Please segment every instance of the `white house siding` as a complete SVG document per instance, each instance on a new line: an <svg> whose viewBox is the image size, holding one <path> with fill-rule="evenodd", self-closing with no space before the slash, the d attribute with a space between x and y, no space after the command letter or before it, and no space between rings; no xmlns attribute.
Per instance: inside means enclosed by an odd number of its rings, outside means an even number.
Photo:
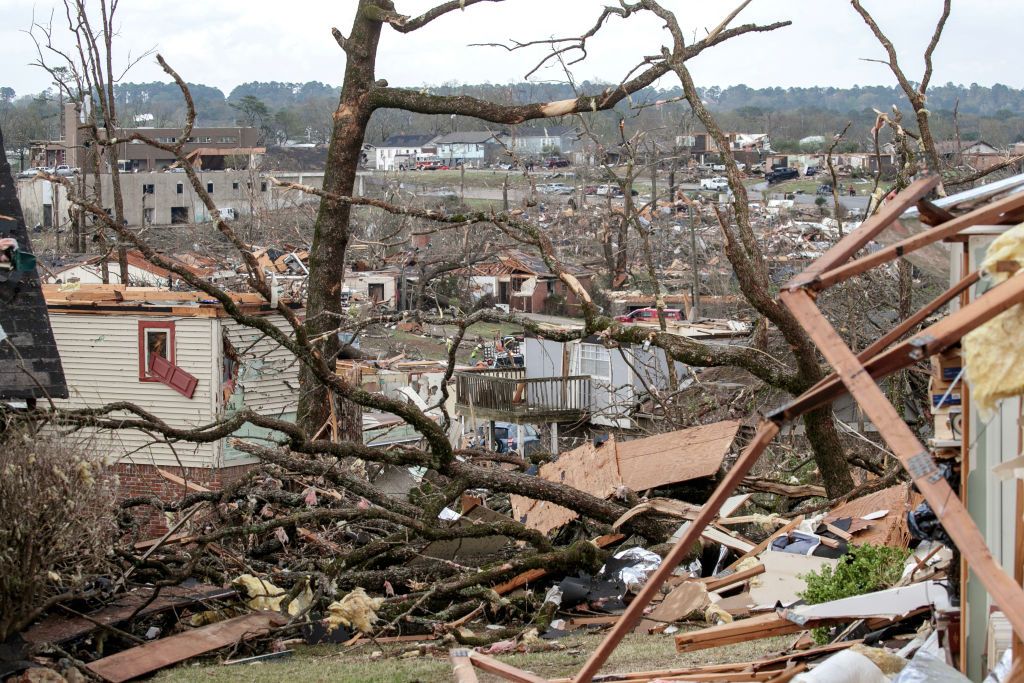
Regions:
<svg viewBox="0 0 1024 683"><path fill-rule="evenodd" d="M61 271L54 277L47 278L47 282L52 283L60 282L65 283L76 281L82 284L103 284L102 267L99 263L94 265L80 265ZM129 281L133 286L168 287L168 279L133 265L129 264L128 268L129 276ZM120 272L118 262L114 260L108 263L108 278L110 284L120 284Z"/></svg>
<svg viewBox="0 0 1024 683"><path fill-rule="evenodd" d="M56 406L66 408L95 408L116 401L129 401L159 417L174 427L190 428L209 423L214 419L212 383L217 355L212 348L214 318L179 318L137 315L109 315L66 313L50 310L50 319L67 380L70 397L66 400L55 400ZM153 443L153 438L137 430L123 429L93 433L97 443L96 453L109 448L109 454L123 462L161 466L212 467L216 464L217 445L176 442L173 450L165 443ZM139 375L138 325L140 321L173 321L175 325L175 364L195 376L199 382L191 400L159 382L140 382Z"/></svg>
<svg viewBox="0 0 1024 683"><path fill-rule="evenodd" d="M292 421L297 415L299 365L292 353L258 331L242 325L231 319L221 319L219 329L225 331L235 350L242 355L242 362L238 372L235 390L224 410L229 414L244 407L255 411L260 414ZM233 448L229 442L224 445L224 464L235 465L254 460L250 456ZM277 438L267 431L248 425L234 434L240 438ZM283 318L275 315L269 319L288 335L292 329ZM264 442L260 445L270 445Z"/></svg>

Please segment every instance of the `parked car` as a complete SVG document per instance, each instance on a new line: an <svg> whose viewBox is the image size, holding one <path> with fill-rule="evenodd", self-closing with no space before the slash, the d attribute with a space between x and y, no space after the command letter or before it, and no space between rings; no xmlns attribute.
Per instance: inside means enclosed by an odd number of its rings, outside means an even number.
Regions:
<svg viewBox="0 0 1024 683"><path fill-rule="evenodd" d="M723 172L726 170L726 166L723 164L715 164L711 166L711 170L717 172Z"/></svg>
<svg viewBox="0 0 1024 683"><path fill-rule="evenodd" d="M17 178L22 179L31 178L35 178L39 172L43 172L44 169L37 167L31 167L26 169L25 169L18 173Z"/></svg>
<svg viewBox="0 0 1024 683"><path fill-rule="evenodd" d="M449 165L441 163L439 164L431 164L425 165L420 167L421 170L431 171L438 170L449 170Z"/></svg>
<svg viewBox="0 0 1024 683"><path fill-rule="evenodd" d="M523 425L523 448L520 452L518 441L518 428L515 424L503 422L495 422L493 430L493 447L495 451L505 453L513 451L525 456L540 450L541 445L539 436L535 428L529 425Z"/></svg>
<svg viewBox="0 0 1024 683"><path fill-rule="evenodd" d="M816 195L832 195L833 187L830 183L820 184L816 191Z"/></svg>
<svg viewBox="0 0 1024 683"><path fill-rule="evenodd" d="M619 322L629 323L644 322L649 322L654 323L658 322L658 313L656 308L650 307L634 310L627 314L616 316L615 320ZM669 321L679 321L683 319L682 311L679 309L670 309L666 308L664 311L665 319Z"/></svg>
<svg viewBox="0 0 1024 683"><path fill-rule="evenodd" d="M59 176L71 176L76 175L79 171L79 169L71 167L67 165L58 165L55 169L55 174Z"/></svg>
<svg viewBox="0 0 1024 683"><path fill-rule="evenodd" d="M719 176L700 180L700 189L705 190L709 190L721 192L722 191L728 191L729 188L728 181L725 177Z"/></svg>
<svg viewBox="0 0 1024 683"><path fill-rule="evenodd" d="M805 171L805 176L809 176L808 177L816 175L820 170L817 166L808 166Z"/></svg>
<svg viewBox="0 0 1024 683"><path fill-rule="evenodd" d="M786 180L798 178L800 175L799 170L794 168L780 168L765 175L769 184L777 183Z"/></svg>
<svg viewBox="0 0 1024 683"><path fill-rule="evenodd" d="M573 188L563 183L548 183L550 184L537 185L537 191L546 194L568 195L573 193Z"/></svg>
<svg viewBox="0 0 1024 683"><path fill-rule="evenodd" d="M547 160L546 165L548 169L567 167L570 166L570 162L568 160L560 158L551 158Z"/></svg>

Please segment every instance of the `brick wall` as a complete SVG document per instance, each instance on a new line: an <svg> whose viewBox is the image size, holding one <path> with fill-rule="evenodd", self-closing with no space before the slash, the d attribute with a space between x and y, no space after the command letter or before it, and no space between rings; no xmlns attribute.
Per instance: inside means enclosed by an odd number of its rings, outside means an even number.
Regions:
<svg viewBox="0 0 1024 683"><path fill-rule="evenodd" d="M129 463L119 463L107 469L108 473L117 477L119 482L118 495L120 500L140 496L154 496L164 501L179 499L192 492L183 485L169 480L160 474L159 469L182 478L189 482L210 490L220 490L236 482L257 465L250 464L221 468L169 467L158 468L152 465ZM166 518L151 508L140 508L135 509L134 515L144 522L145 533L155 536L163 534L167 529Z"/></svg>

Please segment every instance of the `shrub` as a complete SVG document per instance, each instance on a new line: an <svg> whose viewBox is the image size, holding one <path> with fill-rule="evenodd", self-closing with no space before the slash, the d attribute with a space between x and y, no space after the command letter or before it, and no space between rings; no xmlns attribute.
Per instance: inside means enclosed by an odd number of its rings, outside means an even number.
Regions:
<svg viewBox="0 0 1024 683"><path fill-rule="evenodd" d="M852 547L842 556L834 569L830 565L823 566L819 572L813 571L803 576L808 588L798 595L809 604L817 604L868 593L891 587L902 577L905 561L910 553L909 549L867 544ZM827 641L827 628L814 629L815 640L821 645Z"/></svg>
<svg viewBox="0 0 1024 683"><path fill-rule="evenodd" d="M25 628L47 608L65 599L77 597L107 562L116 532L114 486L110 478L103 476L99 463L86 454L85 448L68 440L13 431L0 435L0 643Z"/></svg>

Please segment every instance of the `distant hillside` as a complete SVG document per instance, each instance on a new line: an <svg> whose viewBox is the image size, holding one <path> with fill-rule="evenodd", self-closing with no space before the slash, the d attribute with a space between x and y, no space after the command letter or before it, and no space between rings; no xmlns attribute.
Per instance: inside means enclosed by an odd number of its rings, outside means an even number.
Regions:
<svg viewBox="0 0 1024 683"><path fill-rule="evenodd" d="M888 111L894 103L908 111L910 106L896 86L870 86L846 88L752 88L740 85L722 89L716 86L701 89L702 96L727 129L770 133L774 140L791 143L809 135L830 135L852 120L850 142L863 148L868 142L867 131L874 119L873 109ZM254 82L241 84L226 95L219 89L199 84L190 85L201 125L255 125L263 128L269 141L288 139L322 143L328 139L340 88L315 81L306 83ZM998 146L1024 139L1024 91L998 84L990 87L947 84L929 89L929 109L932 113L937 138L947 138L954 134L953 109L958 106L960 135L967 140L984 139ZM625 118L628 131L643 130L653 135L665 137L694 129L685 102L672 102L654 107L636 107L680 97L680 88L666 89L645 88L611 112L592 115L592 130L609 141L618 136L618 118ZM127 126L136 121L149 126L181 125L185 114L179 92L172 83L119 83L120 118ZM16 140L46 137L55 133L56 101L33 95L15 97L10 89L0 88L0 124L11 129ZM575 95L569 84L523 83L497 85L447 84L428 88L436 94L464 94L507 103L565 99ZM377 112L369 128L367 142L376 143L395 133L439 133L484 127L481 122L392 111ZM581 92L599 91L608 84L582 82L578 86Z"/></svg>

